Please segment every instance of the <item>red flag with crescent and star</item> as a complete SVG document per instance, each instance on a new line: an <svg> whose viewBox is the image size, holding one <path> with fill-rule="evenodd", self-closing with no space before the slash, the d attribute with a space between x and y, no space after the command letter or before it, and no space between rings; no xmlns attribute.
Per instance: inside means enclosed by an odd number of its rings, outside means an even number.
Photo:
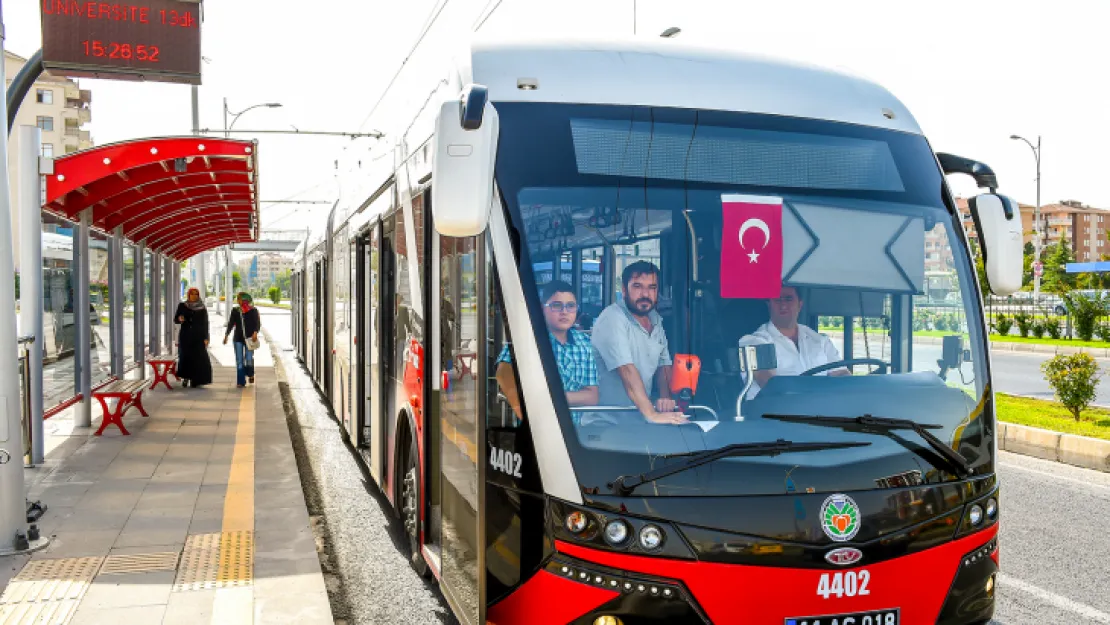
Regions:
<svg viewBox="0 0 1110 625"><path fill-rule="evenodd" d="M783 201L780 197L722 194L723 223L721 249L721 296L725 298L774 298L780 295L783 260L782 217Z"/></svg>

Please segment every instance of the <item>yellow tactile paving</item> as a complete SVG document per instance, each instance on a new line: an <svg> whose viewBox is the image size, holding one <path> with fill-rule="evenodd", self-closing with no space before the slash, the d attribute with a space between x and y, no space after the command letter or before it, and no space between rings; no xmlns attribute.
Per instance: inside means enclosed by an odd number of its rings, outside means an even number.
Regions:
<svg viewBox="0 0 1110 625"><path fill-rule="evenodd" d="M0 625L63 625L69 621L104 561L104 557L85 557L29 561L15 578L11 580L0 598Z"/></svg>
<svg viewBox="0 0 1110 625"><path fill-rule="evenodd" d="M254 392L256 387L251 387L250 391L244 392L240 400L236 432L224 509L223 532L242 531L254 531L254 454L255 432L255 405Z"/></svg>
<svg viewBox="0 0 1110 625"><path fill-rule="evenodd" d="M255 394L258 387L252 386L240 397L236 432L224 509L223 536L228 537L221 540L221 556L218 575L224 586L219 586L214 601L211 622L215 624L233 622L239 625L252 625L254 616L253 603L253 588L236 588L222 580L247 579L246 583L240 585L253 585L253 533L255 521L254 481L255 431Z"/></svg>
<svg viewBox="0 0 1110 625"><path fill-rule="evenodd" d="M238 531L195 535L189 536L181 556L177 577L174 584L174 592L246 586L253 584L253 532Z"/></svg>

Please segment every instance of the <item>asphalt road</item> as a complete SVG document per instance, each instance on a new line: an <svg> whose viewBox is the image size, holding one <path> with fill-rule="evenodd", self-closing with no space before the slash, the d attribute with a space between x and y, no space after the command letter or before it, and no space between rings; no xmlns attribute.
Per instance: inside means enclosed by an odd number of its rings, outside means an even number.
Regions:
<svg viewBox="0 0 1110 625"><path fill-rule="evenodd" d="M999 625L1045 625L1110 624L1110 593L1106 592L1107 561L1110 556L1110 534L1103 529L1110 512L1110 475L1002 452L997 463L1002 482L1000 543L1002 570L995 621ZM348 617L350 623L393 622L429 623L453 622L437 590L413 574L404 559L399 529L341 441L336 424L328 418L301 369L291 370L292 353L279 350L289 372L300 376L291 385L300 407L310 407L310 417L300 424L317 483L346 595L351 598ZM1037 368L1046 355L995 354L995 375L1001 390L1026 394L1047 393ZM287 312L261 308L264 324L275 342L288 344L290 318Z"/></svg>

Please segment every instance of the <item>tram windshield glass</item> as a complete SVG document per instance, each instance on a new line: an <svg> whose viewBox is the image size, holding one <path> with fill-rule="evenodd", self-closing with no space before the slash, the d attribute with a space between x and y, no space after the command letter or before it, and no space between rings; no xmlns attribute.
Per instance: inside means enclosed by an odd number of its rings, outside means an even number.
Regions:
<svg viewBox="0 0 1110 625"><path fill-rule="evenodd" d="M937 483L993 470L993 417L990 413L980 295L961 230L965 224L945 207L943 178L925 138L916 135L832 122L754 114L603 105L501 103L497 184L521 243L518 262L546 375L581 486L607 495L615 478L685 462L702 452L750 442L856 443L860 446L726 457L643 484L636 496L671 496L821 492ZM866 416L918 422L958 456L944 453L904 423L866 428L813 418ZM746 363L752 345L768 345L749 386Z"/></svg>

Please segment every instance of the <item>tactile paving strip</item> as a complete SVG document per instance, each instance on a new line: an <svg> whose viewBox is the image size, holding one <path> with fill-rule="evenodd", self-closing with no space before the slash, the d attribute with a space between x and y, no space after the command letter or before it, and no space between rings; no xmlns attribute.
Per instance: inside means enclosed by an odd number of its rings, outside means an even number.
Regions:
<svg viewBox="0 0 1110 625"><path fill-rule="evenodd" d="M69 621L104 561L104 557L85 557L29 561L15 578L11 580L0 598L0 625L31 624L63 625Z"/></svg>
<svg viewBox="0 0 1110 625"><path fill-rule="evenodd" d="M193 535L188 537L181 558L173 590L179 592L194 590L248 586L253 584L253 531L234 531L220 533Z"/></svg>
<svg viewBox="0 0 1110 625"><path fill-rule="evenodd" d="M172 571L176 570L179 556L179 552L160 552L156 553L123 555L111 555L106 558L100 570L99 575L127 574L166 571Z"/></svg>

